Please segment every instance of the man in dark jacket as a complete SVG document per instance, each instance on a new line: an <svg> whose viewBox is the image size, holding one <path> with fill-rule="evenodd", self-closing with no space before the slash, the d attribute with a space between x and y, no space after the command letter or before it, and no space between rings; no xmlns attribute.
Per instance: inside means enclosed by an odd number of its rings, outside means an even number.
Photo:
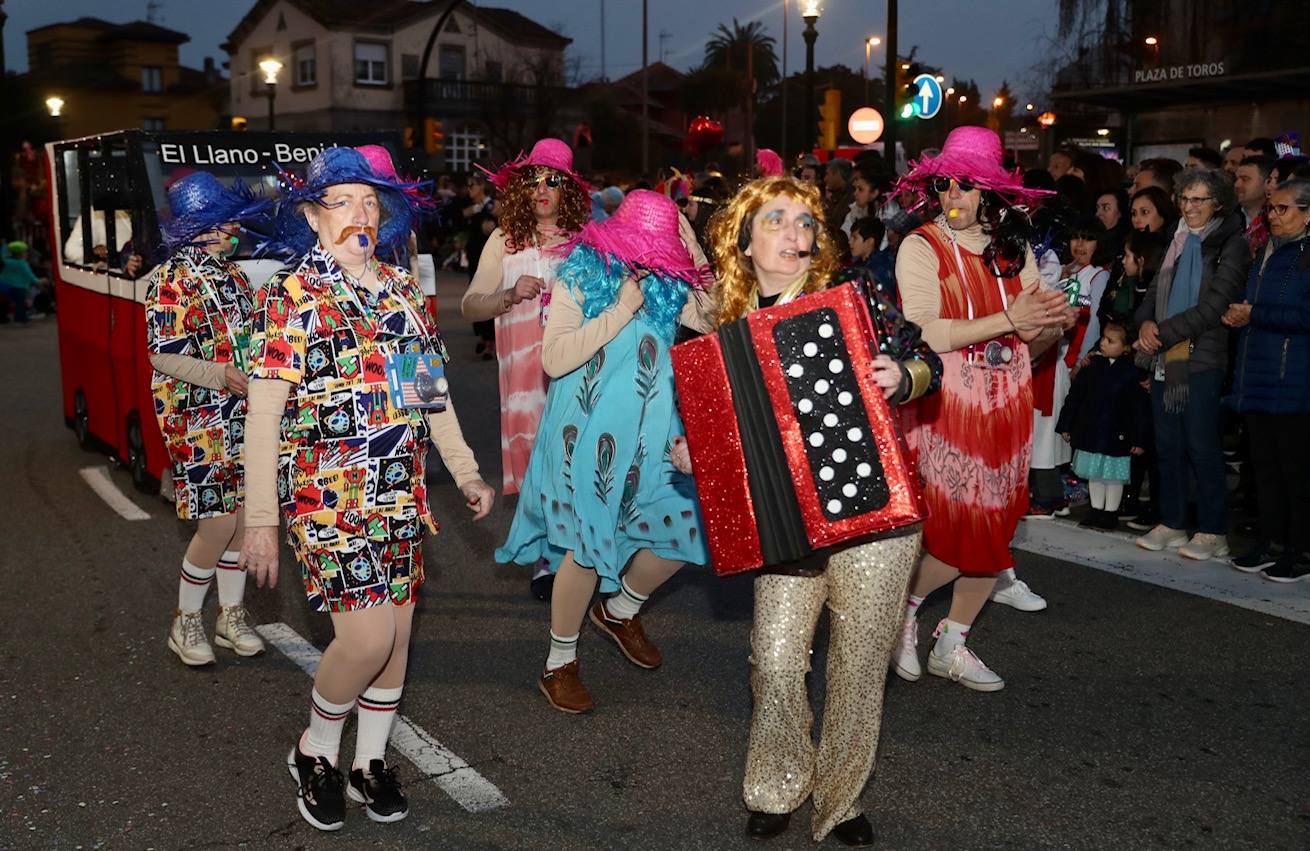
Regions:
<svg viewBox="0 0 1310 851"><path fill-rule="evenodd" d="M1135 317L1140 326L1136 350L1153 358L1152 400L1156 445L1159 461L1162 523L1136 541L1147 550L1177 549L1182 556L1202 560L1227 556L1226 478L1219 433L1221 391L1228 357L1228 331L1220 319L1242 291L1251 259L1231 182L1219 171L1192 169L1180 173L1175 186L1183 214L1160 271L1153 280ZM1189 542L1185 533L1189 468L1196 474L1197 532Z"/></svg>

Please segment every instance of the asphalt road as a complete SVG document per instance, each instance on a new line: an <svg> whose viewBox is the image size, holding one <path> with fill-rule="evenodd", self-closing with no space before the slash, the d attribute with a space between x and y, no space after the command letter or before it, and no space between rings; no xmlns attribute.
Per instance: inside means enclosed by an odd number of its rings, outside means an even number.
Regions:
<svg viewBox="0 0 1310 851"><path fill-rule="evenodd" d="M279 652L244 660L220 650L218 665L186 670L164 645L176 598L177 565L190 532L161 500L132 492L125 472L113 479L152 518L125 522L85 485L77 470L109 461L78 449L60 414L55 323L46 319L27 329L0 328L0 601L0 848L183 848L746 849L740 787L750 706L746 655L751 611L750 579L718 580L704 570L685 570L654 598L645 619L667 662L656 672L637 670L587 626L580 648L584 677L599 706L591 716L567 717L548 708L534 686L546 649L547 609L528 597L525 569L494 565L489 555L508 529L512 505L502 503L487 521L473 525L444 471L433 474L432 505L445 530L425 545L428 565L402 712L471 765L510 800L505 808L471 814L397 755L413 811L403 823L377 826L353 810L339 835L322 835L300 820L283 758L306 719L309 678ZM877 770L862 798L884 848L1309 848L1310 837L1310 626L1053 559L1020 554L1021 574L1052 602L1040 615L989 606L970 643L1008 682L1003 692L980 695L936 678L890 683ZM490 482L499 483L496 368L474 357L453 284L442 288L446 334L458 364L450 373L466 432ZM250 590L247 601L258 623L285 623L322 649L330 638L329 619L308 613L290 558L284 552L282 582L274 592ZM810 848L808 805L772 848ZM821 627L811 691L820 707L827 628ZM922 618L926 625L945 614L946 600L932 599ZM353 748L353 726L346 731L343 755Z"/></svg>

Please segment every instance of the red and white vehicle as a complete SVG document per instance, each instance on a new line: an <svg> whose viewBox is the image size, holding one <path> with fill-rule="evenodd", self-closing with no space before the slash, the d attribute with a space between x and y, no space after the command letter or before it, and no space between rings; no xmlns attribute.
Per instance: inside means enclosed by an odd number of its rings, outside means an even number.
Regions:
<svg viewBox="0 0 1310 851"><path fill-rule="evenodd" d="M166 464L166 451L158 429L150 387L151 369L147 353L144 304L151 275L160 257L159 219L168 215L166 188L174 180L196 170L210 171L225 184L237 179L272 195L276 189L274 161L288 172L301 173L310 160L325 147L374 143L397 149L391 134L268 134L224 132L158 133L131 130L47 144L49 184L54 190L51 218L51 270L56 296L64 419L84 448L104 447L127 468L139 489L153 490ZM282 265L278 260L251 259L254 241L243 238L234 259L257 288ZM135 277L125 273L133 254L143 259Z"/></svg>

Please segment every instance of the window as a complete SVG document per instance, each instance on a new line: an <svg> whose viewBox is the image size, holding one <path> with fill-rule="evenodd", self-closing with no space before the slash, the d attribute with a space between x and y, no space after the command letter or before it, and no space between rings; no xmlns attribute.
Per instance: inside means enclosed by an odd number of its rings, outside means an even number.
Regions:
<svg viewBox="0 0 1310 851"><path fill-rule="evenodd" d="M146 131L162 131L166 129L165 124L165 119L161 117L146 117L142 119L142 129Z"/></svg>
<svg viewBox="0 0 1310 851"><path fill-rule="evenodd" d="M478 131L466 127L446 135L445 142L446 169L455 172L466 172L472 169L473 163L485 158L486 152L485 137Z"/></svg>
<svg viewBox="0 0 1310 851"><path fill-rule="evenodd" d="M142 91L150 93L157 93L162 92L162 69L158 66L142 66L141 70L142 74Z"/></svg>
<svg viewBox="0 0 1310 851"><path fill-rule="evenodd" d="M419 75L420 56L418 54L404 53L402 56L402 80L409 80L417 79Z"/></svg>
<svg viewBox="0 0 1310 851"><path fill-rule="evenodd" d="M294 73L294 85L300 87L308 87L316 85L316 56L315 47L313 43L296 46L293 53Z"/></svg>
<svg viewBox="0 0 1310 851"><path fill-rule="evenodd" d="M461 45L441 45L439 51L439 78L447 80L461 80L465 78L465 48Z"/></svg>
<svg viewBox="0 0 1310 851"><path fill-rule="evenodd" d="M502 82L503 78L503 67L501 62L495 61L486 61L484 68L484 77L487 81L498 82Z"/></svg>
<svg viewBox="0 0 1310 851"><path fill-rule="evenodd" d="M388 81L388 46L384 44L367 42L357 42L354 47L355 65L355 83L363 85L386 85Z"/></svg>

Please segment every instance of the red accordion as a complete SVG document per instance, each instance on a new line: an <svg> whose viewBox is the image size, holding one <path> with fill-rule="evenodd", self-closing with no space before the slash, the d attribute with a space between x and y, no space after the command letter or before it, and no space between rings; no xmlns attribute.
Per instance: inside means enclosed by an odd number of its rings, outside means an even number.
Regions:
<svg viewBox="0 0 1310 851"><path fill-rule="evenodd" d="M721 576L805 559L829 547L920 522L924 513L917 475L909 463L890 408L873 380L873 360L879 348L864 295L850 283L774 307L759 310L706 336L676 346L671 350L681 416L686 430L714 571Z"/></svg>

